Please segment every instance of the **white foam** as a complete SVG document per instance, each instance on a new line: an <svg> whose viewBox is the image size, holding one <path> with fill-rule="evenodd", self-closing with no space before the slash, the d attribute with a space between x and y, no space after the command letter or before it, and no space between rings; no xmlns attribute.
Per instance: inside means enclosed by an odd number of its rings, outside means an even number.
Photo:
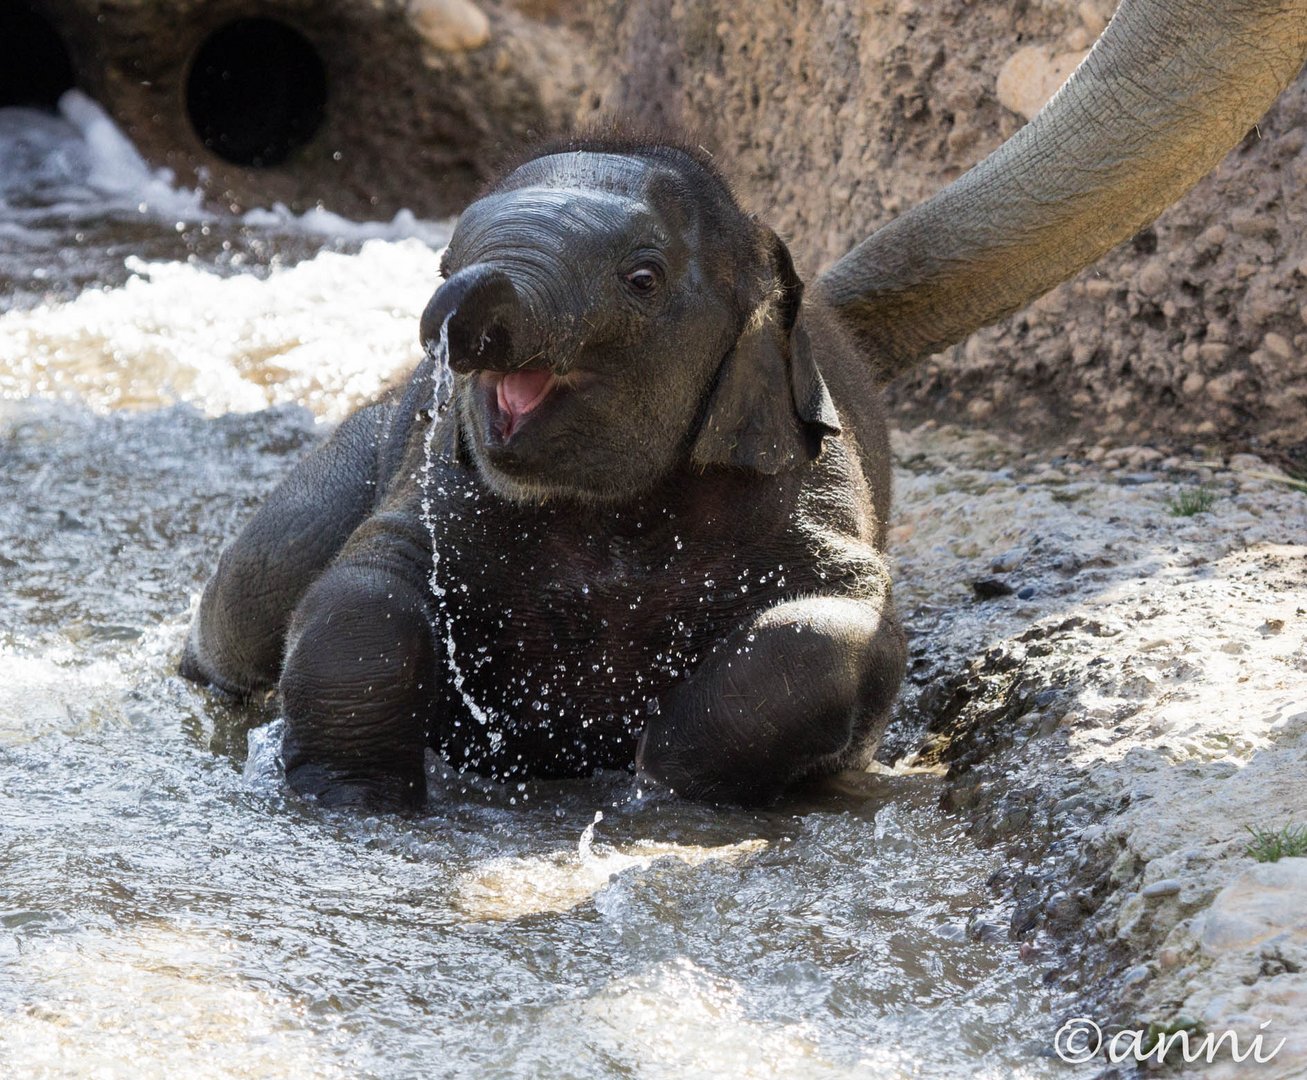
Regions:
<svg viewBox="0 0 1307 1080"><path fill-rule="evenodd" d="M371 240L352 255L324 252L292 267L274 269L265 280L247 274L229 278L187 263L128 260L134 275L121 289L86 291L74 300L0 314L0 398L75 397L97 410L161 407L181 400L211 415L255 410L283 402L298 402L325 419L337 421L419 360L418 318L439 281L439 253L417 240Z"/></svg>
<svg viewBox="0 0 1307 1080"><path fill-rule="evenodd" d="M117 196L136 203L139 210L161 216L195 218L202 214L201 197L197 192L176 187L174 175L167 169L152 170L133 145L95 101L76 89L66 92L59 100L59 113L75 128L85 146L88 169L83 181L91 190L102 195Z"/></svg>
<svg viewBox="0 0 1307 1080"><path fill-rule="evenodd" d="M401 208L390 221L352 221L322 207L317 207L299 214L278 203L270 209L256 209L246 212L242 217L243 223L250 226L353 241L376 239L395 241L406 239L415 239L436 247L444 247L452 232L452 222L421 220L409 210Z"/></svg>

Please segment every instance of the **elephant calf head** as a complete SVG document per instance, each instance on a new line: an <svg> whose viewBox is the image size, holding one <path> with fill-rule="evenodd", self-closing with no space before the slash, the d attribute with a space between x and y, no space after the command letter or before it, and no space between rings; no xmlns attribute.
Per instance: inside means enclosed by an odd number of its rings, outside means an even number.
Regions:
<svg viewBox="0 0 1307 1080"><path fill-rule="evenodd" d="M668 145L591 138L539 153L511 171L464 212L444 258L445 281L422 316L421 335L428 352L446 335L462 447L496 493L513 500L540 500L554 495L607 502L646 492L687 459L699 466L733 465L768 473L818 454L822 435L839 427L799 316L803 286L781 239L739 208L722 178L703 155Z"/></svg>

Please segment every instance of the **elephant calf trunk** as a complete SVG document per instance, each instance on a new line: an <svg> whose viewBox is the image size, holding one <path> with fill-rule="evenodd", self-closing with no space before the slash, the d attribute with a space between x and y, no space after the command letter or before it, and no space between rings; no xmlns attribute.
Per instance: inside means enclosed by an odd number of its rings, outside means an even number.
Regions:
<svg viewBox="0 0 1307 1080"><path fill-rule="evenodd" d="M524 306L511 280L503 271L486 264L478 264L460 271L451 277L436 291L421 317L420 334L424 350L432 353L447 324L449 365L454 371L465 374L477 371L508 371L519 367L533 352L522 348L528 341Z"/></svg>

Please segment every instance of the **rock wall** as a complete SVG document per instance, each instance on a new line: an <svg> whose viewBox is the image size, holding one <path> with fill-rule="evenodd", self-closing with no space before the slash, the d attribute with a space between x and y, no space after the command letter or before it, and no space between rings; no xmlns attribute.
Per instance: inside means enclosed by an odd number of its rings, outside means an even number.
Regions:
<svg viewBox="0 0 1307 1080"><path fill-rule="evenodd" d="M966 821L981 843L1001 845L1011 861L989 884L1014 903L1006 928L980 914L972 934L1012 942L1066 998L1059 1020L1090 1016L1110 1034L1119 1029L1235 1031L1245 1049L1268 1022L1267 1050L1285 1037L1283 1051L1254 1075L1283 1078L1307 1075L1307 858L1260 850L1250 829L1271 837L1307 821L1307 787L1299 781L1307 748L1307 631L1299 614L1307 603L1307 499L1285 474L1255 455L1125 448L1106 452L1073 436L1054 453L1007 433L926 423L893 436L897 509L890 546L897 563L895 595L910 638L908 677L880 757L947 770L943 805ZM1254 1076L1233 1062L1227 1047L1204 1077ZM1118 1076L1101 1057L1091 1075Z"/></svg>
<svg viewBox="0 0 1307 1080"><path fill-rule="evenodd" d="M281 201L300 209L319 202L354 216L388 216L403 207L430 218L456 213L469 201L509 145L567 124L582 80L579 47L555 20L529 17L496 0L214 0L31 0L33 6L61 33L71 54L78 84L99 100L151 161L173 169L183 183L200 186L216 200L240 207ZM301 36L322 64L326 94L320 122L287 159L261 167L226 160L203 140L189 111L195 101L190 82L206 42L232 23L252 19L272 20ZM255 42L249 56L258 109L243 108L250 117L303 89L298 74L278 81L284 70Z"/></svg>
<svg viewBox="0 0 1307 1080"><path fill-rule="evenodd" d="M428 217L461 210L506 151L537 133L610 118L686 132L718 157L746 202L788 238L803 270L811 276L867 234L951 181L1017 130L1075 65L1109 18L1114 0L1019 0L1002 4L913 0L452 0L0 0L35 5L66 38L81 84L104 103L146 155L226 203L314 203L373 218L406 207ZM937 417L1049 434L1071 427L1121 442L1180 439L1229 442L1280 452L1285 463L1307 470L1307 80L1301 78L1223 165L1153 227L1032 307L920 366L889 390L903 420ZM329 93L320 130L285 162L259 169L225 161L204 144L187 114L188 82L201 44L226 23L255 16L280 20L304 35L323 61Z"/></svg>
<svg viewBox="0 0 1307 1080"><path fill-rule="evenodd" d="M758 0L745 6L729 0L592 0L598 85L579 108L580 121L613 113L685 129L718 156L748 203L781 230L809 274L823 267L867 233L961 174L1025 123L1097 35L1111 13L1112 0L1020 0L1014 3ZM1074 426L1124 441L1183 438L1269 445L1307 456L1307 149L1307 81L1301 78L1225 163L1152 228L1031 308L923 365L890 389L893 403L904 417L936 416L1048 433Z"/></svg>

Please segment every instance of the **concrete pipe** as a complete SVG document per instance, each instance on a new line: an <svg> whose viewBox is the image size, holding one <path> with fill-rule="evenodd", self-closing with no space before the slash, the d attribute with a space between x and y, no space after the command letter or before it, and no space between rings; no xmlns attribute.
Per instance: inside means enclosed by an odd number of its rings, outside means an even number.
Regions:
<svg viewBox="0 0 1307 1080"><path fill-rule="evenodd" d="M0 0L0 108L14 106L53 108L62 94L75 85L73 64L65 41L50 21L23 0Z"/></svg>
<svg viewBox="0 0 1307 1080"><path fill-rule="evenodd" d="M531 137L568 126L585 73L574 30L560 19L528 14L505 0L140 0L0 0L0 104L50 107L74 84L96 98L152 163L173 169L182 184L198 186L215 200L238 209L280 201L300 210L317 203L353 216L388 216L405 207L427 217L461 210L505 150Z"/></svg>

